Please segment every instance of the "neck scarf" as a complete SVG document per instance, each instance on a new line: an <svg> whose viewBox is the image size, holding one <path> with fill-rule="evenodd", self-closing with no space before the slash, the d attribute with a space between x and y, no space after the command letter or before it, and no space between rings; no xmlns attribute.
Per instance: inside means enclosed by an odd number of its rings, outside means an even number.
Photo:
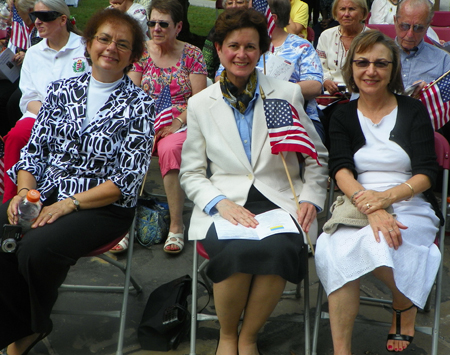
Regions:
<svg viewBox="0 0 450 355"><path fill-rule="evenodd" d="M238 94L238 88L228 79L226 69L221 73L220 80L220 87L223 95L226 100L235 108L241 113L244 114L250 102L253 98L256 90L257 78L256 70L254 70L250 76L245 88L242 93Z"/></svg>

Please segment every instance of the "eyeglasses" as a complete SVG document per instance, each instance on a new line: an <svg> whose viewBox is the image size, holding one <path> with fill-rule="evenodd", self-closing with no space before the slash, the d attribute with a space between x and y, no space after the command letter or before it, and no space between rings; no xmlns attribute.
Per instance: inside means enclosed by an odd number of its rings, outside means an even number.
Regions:
<svg viewBox="0 0 450 355"><path fill-rule="evenodd" d="M169 22L163 21L148 21L147 24L148 27L155 27L157 23L162 28L168 28L169 26Z"/></svg>
<svg viewBox="0 0 450 355"><path fill-rule="evenodd" d="M357 67L361 68L365 68L369 67L369 66L372 62L376 68L380 69L384 69L388 67L388 65L392 63L391 61L379 60L374 61L362 60L354 60L352 61Z"/></svg>
<svg viewBox="0 0 450 355"><path fill-rule="evenodd" d="M110 45L113 41L115 44L117 49L120 51L124 52L129 50L131 51L132 50L131 45L130 45L127 43L115 41L113 40L109 37L102 35L100 36L95 36L94 38L100 43L104 45Z"/></svg>
<svg viewBox="0 0 450 355"><path fill-rule="evenodd" d="M32 22L35 22L37 18L41 21L44 22L50 22L55 20L59 17L63 15L62 13L55 11L35 11L28 14Z"/></svg>
<svg viewBox="0 0 450 355"><path fill-rule="evenodd" d="M413 25L406 23L398 23L400 30L404 32L409 31L411 27L413 28L413 32L417 33L421 33L425 31L426 30L426 26L418 24Z"/></svg>
<svg viewBox="0 0 450 355"><path fill-rule="evenodd" d="M226 4L227 7L234 5L238 6L242 6L248 3L248 0L227 0L225 4Z"/></svg>

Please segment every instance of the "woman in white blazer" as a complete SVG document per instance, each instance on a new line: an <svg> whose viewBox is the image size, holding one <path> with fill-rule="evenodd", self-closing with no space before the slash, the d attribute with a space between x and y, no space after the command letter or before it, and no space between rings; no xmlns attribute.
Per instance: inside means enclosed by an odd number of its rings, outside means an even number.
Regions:
<svg viewBox="0 0 450 355"><path fill-rule="evenodd" d="M257 334L275 307L284 289L286 281L299 282L304 276L307 251L302 233L309 231L316 218L316 212L322 208L325 199L327 172L327 152L303 108L303 99L299 85L279 81L257 73L255 67L261 54L268 50L270 41L264 16L252 9L227 9L216 21L215 45L221 61L225 68L219 81L190 99L187 116L190 128L183 148L180 174L181 184L187 195L195 204L189 231L189 239L201 239L210 259L208 275L213 281L215 304L220 324L220 338L216 355L257 355ZM299 159L295 152L284 153L290 175L300 202L300 211L297 210L281 158L271 152L262 96L268 100L279 99L295 108L306 131L315 146L317 160L305 154L301 179ZM280 233L258 241L239 239L224 240L218 239L212 216L215 212L235 225L240 224L248 228L256 227L255 215L276 208L284 209L299 223L299 233ZM238 335L238 323L243 311L244 315L241 331Z"/></svg>

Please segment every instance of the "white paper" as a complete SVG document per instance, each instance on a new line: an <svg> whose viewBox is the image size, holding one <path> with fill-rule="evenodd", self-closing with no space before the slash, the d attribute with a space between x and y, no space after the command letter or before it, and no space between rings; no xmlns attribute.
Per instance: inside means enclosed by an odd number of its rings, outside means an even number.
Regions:
<svg viewBox="0 0 450 355"><path fill-rule="evenodd" d="M222 217L218 213L213 216L213 218L217 234L219 240L238 239L257 240L261 240L269 236L280 233L299 233L297 226L292 219L290 214L281 209L275 209L255 216L255 218L259 223L256 228L245 227L240 224L236 226Z"/></svg>
<svg viewBox="0 0 450 355"><path fill-rule="evenodd" d="M286 60L282 57L270 54L268 57L266 65L266 75L286 81L290 81L289 80L295 68L293 64Z"/></svg>
<svg viewBox="0 0 450 355"><path fill-rule="evenodd" d="M13 83L18 79L20 72L19 68L16 64L12 59L14 56L13 52L8 48L6 48L0 55L0 79L5 80L3 79L7 79L9 80Z"/></svg>

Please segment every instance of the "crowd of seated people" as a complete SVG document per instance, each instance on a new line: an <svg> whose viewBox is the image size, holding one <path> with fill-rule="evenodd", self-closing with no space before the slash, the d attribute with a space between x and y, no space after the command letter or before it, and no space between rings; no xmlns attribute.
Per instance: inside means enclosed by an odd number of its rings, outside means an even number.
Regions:
<svg viewBox="0 0 450 355"><path fill-rule="evenodd" d="M304 233L315 233L316 217L324 206L328 155L324 141L330 150L330 175L359 212L367 216L369 225L362 229L343 227L318 237L317 271L329 296L333 340L336 353L350 354L351 331L356 313L358 278L372 270L393 292L395 313L386 348L397 351L407 348L413 338L416 307L422 307L441 257L432 244L438 220L427 199L436 177L431 122L422 103L402 95L404 87L416 84L414 96L428 83L450 70L450 54L423 41L434 13L428 0L404 0L392 9L396 33L396 41L366 27L365 22L369 12L366 0L334 0L330 10L338 25L321 32L316 49L306 40L305 3L298 0L268 0L276 24L271 39L267 35L267 22L246 0L223 1L227 9L220 15L202 50L177 38L183 26L183 8L178 0L152 0L147 9L128 0L110 0L110 7L97 13L88 23L82 37L71 22L69 9L63 0L39 0L23 14L19 4L29 0L16 0L14 6L28 29L34 28L42 41L17 54L15 60L22 63L19 85L21 118L5 136L5 189L0 214L5 223L17 224L17 205L29 189L38 188L44 207L29 235L49 235L39 248L25 235L16 255L0 256L2 274L14 269L23 280L5 300L21 295L18 301L30 304L31 309L12 306L7 317L20 319L10 332L0 332L0 349L8 346L7 355L23 354L51 331L50 311L57 297L56 291L74 260L107 241L85 242L94 232L87 232L84 238L70 244L72 225L88 222L107 211L104 221L113 232L104 237L111 241L127 230L134 215L138 192L152 155L158 157L170 214L170 229L162 250L173 255L184 250L185 234L183 215L185 195L195 203L188 238L201 239L211 259L208 273L214 283L215 298L221 331L217 354L257 354L257 334L275 306L287 281L298 282L304 277L306 252ZM296 206L287 186L281 161L271 153L268 124L264 119L266 99L283 101L298 115L313 146L312 153L285 154L301 203ZM254 215L282 207L296 223L296 233L279 233L256 244L238 238L222 241L211 217L216 214L236 225L253 228L258 224ZM29 274L29 255L36 256L38 268L50 251L43 249L62 233L63 239L54 248L67 259L62 269L50 273L43 312L34 312L39 297L23 290L42 280L42 275ZM380 248L379 254L355 277L341 279L332 271L353 263L354 249ZM355 100L321 112L314 99L323 92L334 95L346 87ZM284 83L261 72L275 63L277 56L283 59L290 72ZM406 246L429 264L411 265L411 269L397 274ZM126 118L118 131L106 131L110 112ZM417 285L404 285L403 276L426 268ZM95 139L113 142L111 151L89 150ZM357 234L359 238L353 249L339 241ZM381 147L399 160L387 163L387 156L373 153ZM128 248L127 236L111 252L122 252ZM267 258L281 259L288 265L263 265ZM244 310L244 326L238 335L237 325ZM41 270L54 267L56 261L53 256ZM417 241L417 222L426 238ZM127 112L120 100L134 100ZM399 132L400 140L389 139L390 132ZM394 206L398 220L385 210ZM369 169L376 155L378 170ZM217 81L207 89L207 76ZM405 117L415 124L405 129ZM106 161L103 169L96 164L98 160ZM382 173L386 180L374 182ZM383 137L373 133L383 128ZM132 170L126 160L132 155ZM340 247L339 257L333 254ZM271 43L274 51L267 53Z"/></svg>

